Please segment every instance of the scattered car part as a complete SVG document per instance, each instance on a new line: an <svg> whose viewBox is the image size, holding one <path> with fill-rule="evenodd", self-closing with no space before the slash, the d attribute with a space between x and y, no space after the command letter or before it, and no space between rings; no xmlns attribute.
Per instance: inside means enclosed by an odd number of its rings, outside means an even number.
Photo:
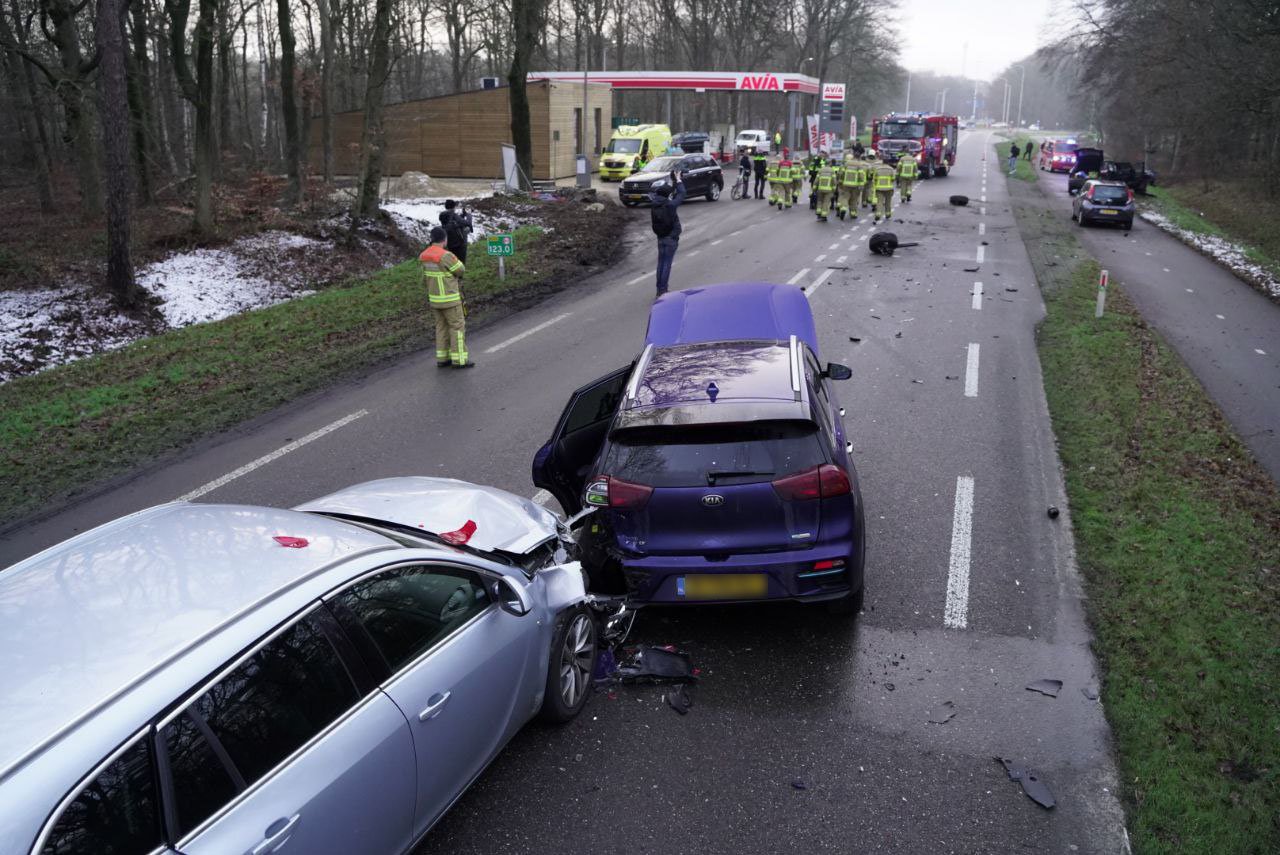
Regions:
<svg viewBox="0 0 1280 855"><path fill-rule="evenodd" d="M697 680L689 656L676 650L653 646L644 646L636 649L633 655L619 665L617 673L622 682L693 682Z"/></svg>
<svg viewBox="0 0 1280 855"><path fill-rule="evenodd" d="M665 699L668 705L674 710L681 715L687 715L693 703L692 698L688 690L688 686L681 684L665 694Z"/></svg>
<svg viewBox="0 0 1280 855"><path fill-rule="evenodd" d="M957 194L949 197L949 203L954 206L967 206L970 198L965 195Z"/></svg>
<svg viewBox="0 0 1280 855"><path fill-rule="evenodd" d="M1063 684L1061 680L1049 679L1041 679L1028 684L1025 688L1030 691L1037 692L1052 697L1056 698L1061 689Z"/></svg>
<svg viewBox="0 0 1280 855"><path fill-rule="evenodd" d="M896 233L888 232L877 232L868 239L868 247L871 253L889 257L898 249L917 246L918 242L899 243Z"/></svg>
<svg viewBox="0 0 1280 855"><path fill-rule="evenodd" d="M1004 758L998 757L994 758L1003 765L1010 780L1019 782L1025 794L1038 804L1047 809L1051 809L1056 805L1056 801L1052 793L1036 771Z"/></svg>

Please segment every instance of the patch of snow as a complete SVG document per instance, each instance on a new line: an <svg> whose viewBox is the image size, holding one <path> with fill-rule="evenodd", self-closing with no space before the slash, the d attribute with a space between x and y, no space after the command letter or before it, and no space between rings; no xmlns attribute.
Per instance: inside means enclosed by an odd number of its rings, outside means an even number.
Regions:
<svg viewBox="0 0 1280 855"><path fill-rule="evenodd" d="M137 282L161 301L158 307L163 324L123 316L104 292L83 282L69 282L58 287L36 291L0 291L0 382L121 346L160 331L218 319L312 293L296 259L299 254L324 250L326 243L293 233L271 231L239 239L221 249L200 249L171 255L164 260L138 268Z"/></svg>
<svg viewBox="0 0 1280 855"><path fill-rule="evenodd" d="M1217 236L1201 234L1179 227L1166 217L1154 211L1143 211L1139 214L1144 220L1177 237L1183 242L1217 261L1273 298L1280 298L1280 280L1268 269L1250 259L1242 245Z"/></svg>
<svg viewBox="0 0 1280 855"><path fill-rule="evenodd" d="M312 250L324 244L306 237L279 231L272 231L240 239L224 249L200 249L178 254L143 268L138 275L138 283L162 301L159 309L168 325L173 328L214 320L291 299L305 282L285 251Z"/></svg>
<svg viewBox="0 0 1280 855"><path fill-rule="evenodd" d="M429 242L430 229L440 224L440 215L445 210L443 198L430 199L404 200L390 199L381 204L381 208L390 214L402 232L425 244ZM491 233L508 232L521 225L541 225L536 216L496 216L469 209L473 219L473 230L469 239L475 240ZM465 204L466 198L458 198L459 205ZM529 206L528 211L535 211L537 207Z"/></svg>
<svg viewBox="0 0 1280 855"><path fill-rule="evenodd" d="M144 322L121 315L105 293L80 284L74 284L36 291L0 291L0 383L50 366L65 363L102 351L117 348L151 332Z"/></svg>

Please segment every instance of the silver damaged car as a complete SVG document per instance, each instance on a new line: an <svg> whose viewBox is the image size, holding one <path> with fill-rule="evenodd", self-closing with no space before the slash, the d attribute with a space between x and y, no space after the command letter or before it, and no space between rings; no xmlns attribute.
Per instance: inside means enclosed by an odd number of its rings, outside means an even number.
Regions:
<svg viewBox="0 0 1280 855"><path fill-rule="evenodd" d="M364 483L292 509L178 503L152 508L91 530L0 573L0 853L131 855L138 853L400 853L412 848L521 727L536 714L565 722L586 704L600 634L617 614L595 615L567 531L553 514L507 492L446 479L411 477Z"/></svg>

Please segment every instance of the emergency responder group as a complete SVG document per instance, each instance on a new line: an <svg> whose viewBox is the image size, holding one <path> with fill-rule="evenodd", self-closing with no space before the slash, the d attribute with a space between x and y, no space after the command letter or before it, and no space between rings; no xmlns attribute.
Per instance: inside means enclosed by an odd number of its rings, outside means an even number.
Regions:
<svg viewBox="0 0 1280 855"><path fill-rule="evenodd" d="M810 199L818 221L827 222L832 211L843 221L846 217L857 219L860 209L869 208L875 224L892 216L893 197L896 190L903 202L911 202L914 185L920 176L916 159L908 154L895 158L887 152L878 158L873 151L866 151L860 144L856 144L841 157L812 153L805 159L792 158L788 148L778 147L776 155L770 157L751 148L745 152L738 168L746 170L749 164L754 180L754 193L744 193L741 198L764 199L764 184L769 185L768 203L782 212L799 204L802 199L806 172L811 192Z"/></svg>

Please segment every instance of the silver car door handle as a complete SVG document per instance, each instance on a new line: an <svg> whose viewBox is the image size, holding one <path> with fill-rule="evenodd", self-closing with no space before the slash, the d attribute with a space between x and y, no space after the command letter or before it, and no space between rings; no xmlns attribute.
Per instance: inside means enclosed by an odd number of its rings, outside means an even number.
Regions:
<svg viewBox="0 0 1280 855"><path fill-rule="evenodd" d="M446 691L424 709L420 713L418 717L420 722L425 722L437 716L443 708L451 696L451 692Z"/></svg>
<svg viewBox="0 0 1280 855"><path fill-rule="evenodd" d="M300 814L295 814L286 821L281 819L274 822L267 830L268 834L265 839L250 851L248 855L267 855L276 851L287 843L300 819ZM277 830L272 832L271 827L280 822L285 823Z"/></svg>

